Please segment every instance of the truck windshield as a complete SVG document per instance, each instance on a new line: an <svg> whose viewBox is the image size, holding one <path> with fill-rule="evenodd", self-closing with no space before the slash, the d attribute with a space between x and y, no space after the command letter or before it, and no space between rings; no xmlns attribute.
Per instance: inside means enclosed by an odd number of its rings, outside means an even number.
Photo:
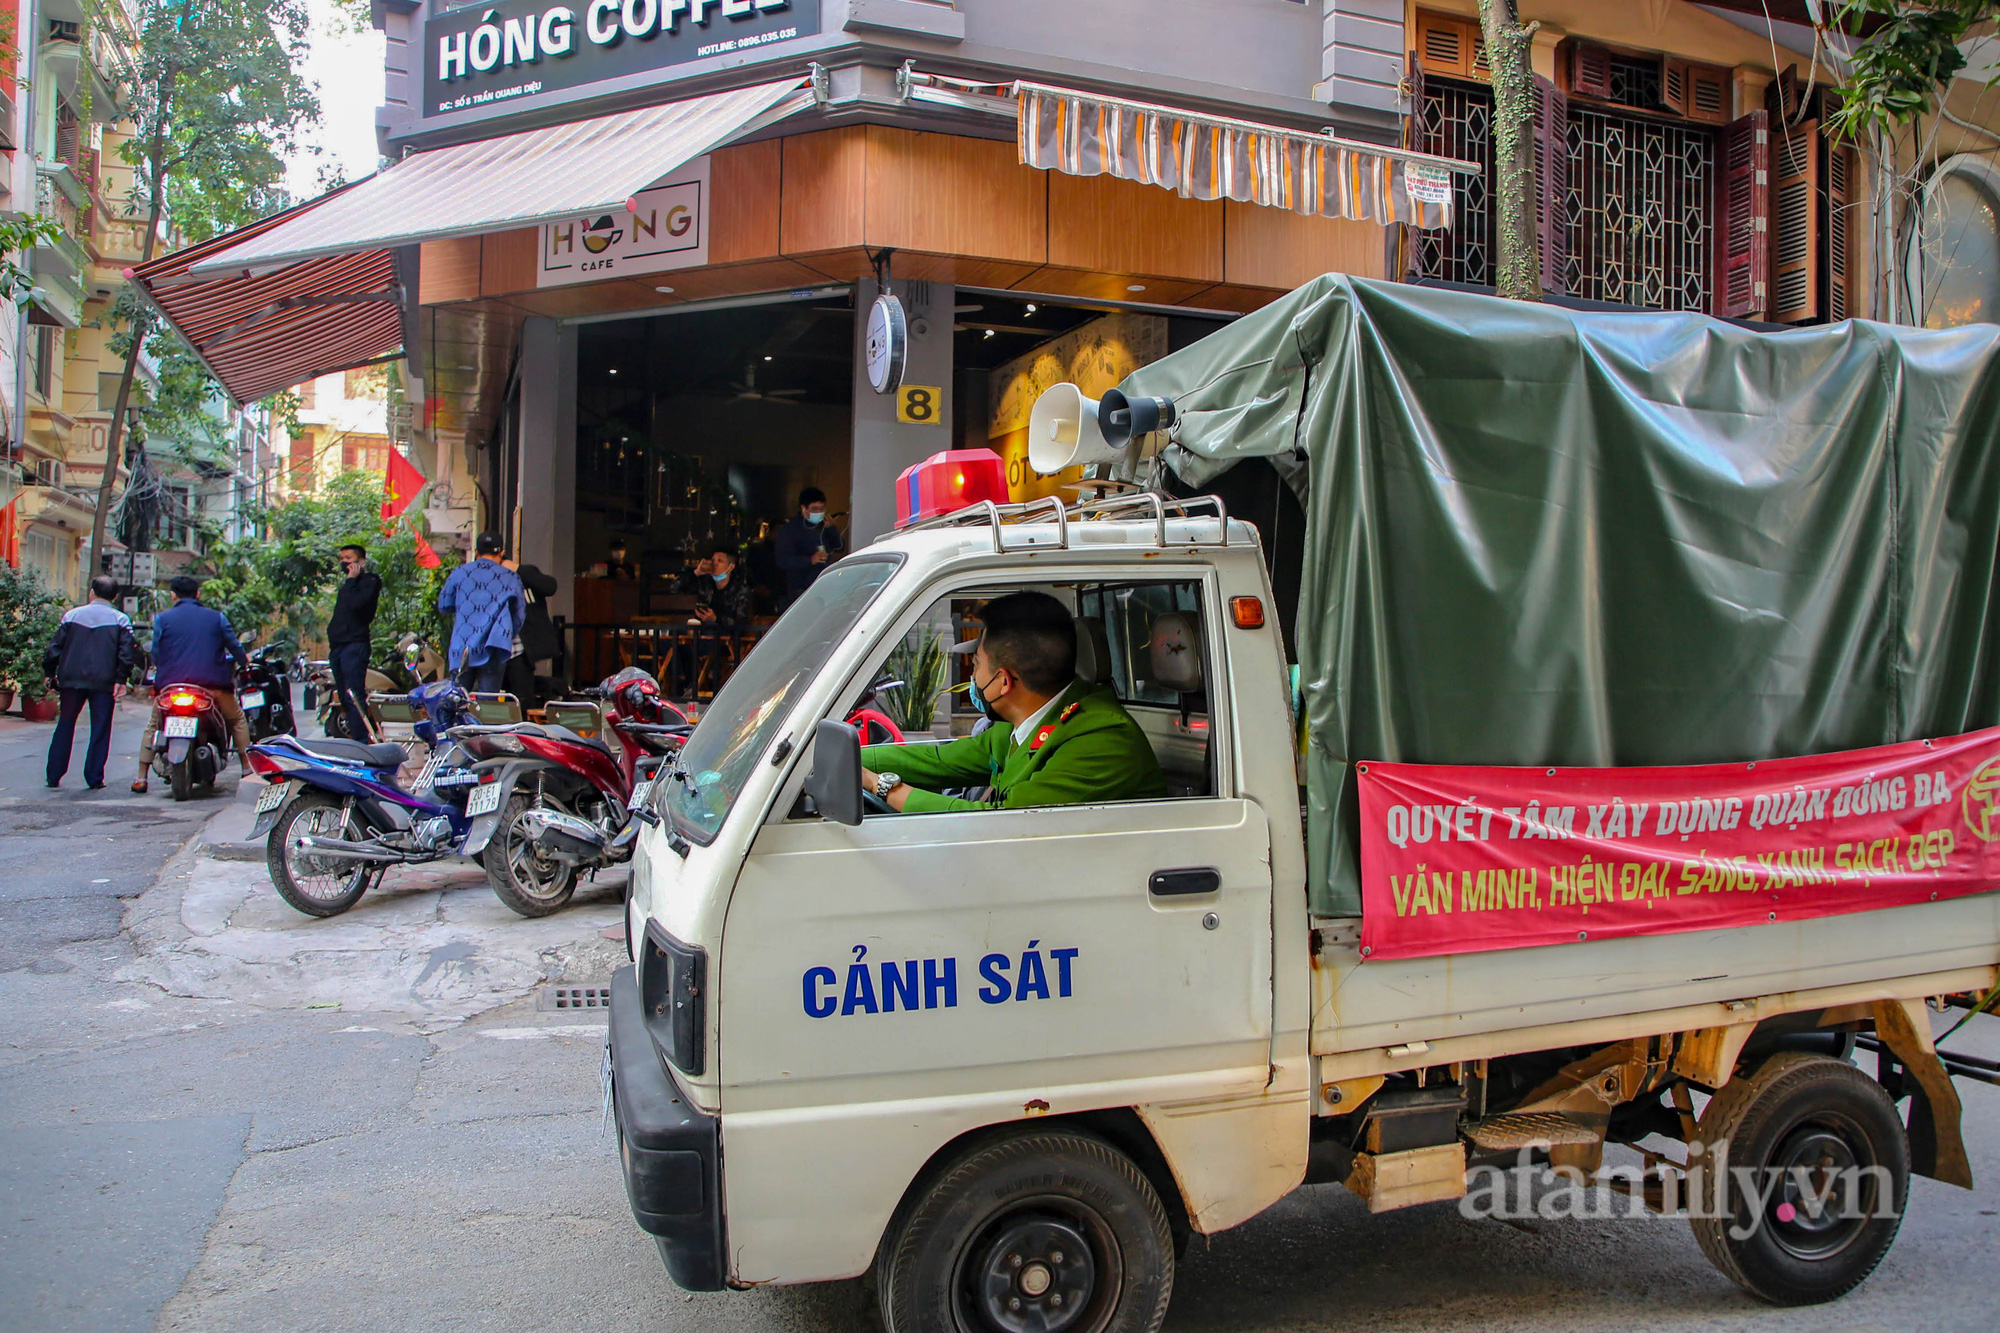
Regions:
<svg viewBox="0 0 2000 1333"><path fill-rule="evenodd" d="M665 803L676 828L688 839L706 846L720 829L754 765L767 749L805 686L823 667L835 644L849 632L897 567L897 559L848 559L828 568L745 658L718 693L680 753L679 762L688 780L668 782Z"/></svg>

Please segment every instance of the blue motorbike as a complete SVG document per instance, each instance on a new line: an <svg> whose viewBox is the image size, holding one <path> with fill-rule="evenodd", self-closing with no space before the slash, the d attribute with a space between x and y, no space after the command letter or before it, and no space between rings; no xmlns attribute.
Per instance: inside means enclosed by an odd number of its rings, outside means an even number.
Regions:
<svg viewBox="0 0 2000 1333"><path fill-rule="evenodd" d="M288 904L305 914L325 918L348 910L394 865L420 864L459 854L479 810L476 793L483 785L497 792L498 762L476 760L448 733L455 727L476 723L471 698L458 684L448 680L428 683L383 702L407 702L422 711L414 733L432 748L422 770L406 788L397 777L409 754L400 743L371 744L349 739L303 740L294 736L277 737L251 748L250 766L270 783L257 802L252 840L268 835L267 862L274 886Z"/></svg>

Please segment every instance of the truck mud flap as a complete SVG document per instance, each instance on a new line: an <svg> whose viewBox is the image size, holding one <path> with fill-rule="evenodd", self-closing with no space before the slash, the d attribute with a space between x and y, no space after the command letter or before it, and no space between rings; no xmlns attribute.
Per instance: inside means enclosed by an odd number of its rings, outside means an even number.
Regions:
<svg viewBox="0 0 2000 1333"><path fill-rule="evenodd" d="M720 1118L701 1113L663 1062L645 1027L635 967L626 966L612 976L609 1022L609 1060L612 1098L628 1200L639 1228L654 1236L667 1271L677 1285L688 1291L722 1290L727 1284L725 1221L720 1200Z"/></svg>

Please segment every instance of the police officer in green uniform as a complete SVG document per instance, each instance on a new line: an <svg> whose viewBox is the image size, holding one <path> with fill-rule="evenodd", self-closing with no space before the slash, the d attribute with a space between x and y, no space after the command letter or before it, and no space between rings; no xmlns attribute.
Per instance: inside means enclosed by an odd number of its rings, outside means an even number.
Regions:
<svg viewBox="0 0 2000 1333"><path fill-rule="evenodd" d="M863 749L863 786L898 811L916 812L1045 806L1165 796L1165 782L1146 736L1108 687L1076 679L1076 626L1061 602L1043 593L1021 592L995 599L983 609L985 632L980 640L951 650L972 653L970 697L974 707L995 720L986 731L941 745L870 746ZM941 795L942 788L990 786L990 797L984 802Z"/></svg>

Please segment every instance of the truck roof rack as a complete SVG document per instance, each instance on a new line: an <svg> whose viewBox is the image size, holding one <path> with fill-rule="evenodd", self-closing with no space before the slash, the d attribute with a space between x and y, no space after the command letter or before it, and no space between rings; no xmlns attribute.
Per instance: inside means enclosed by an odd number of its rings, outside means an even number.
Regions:
<svg viewBox="0 0 2000 1333"><path fill-rule="evenodd" d="M1155 521L1157 546L1183 546L1228 545L1228 514L1223 500L1214 494L1182 498L1164 497L1153 491L1135 491L1064 504L1058 497L1048 496L1005 505L986 500L953 512L914 522L902 532L958 527L991 526L996 554L1010 549L1002 532L1005 526L1054 521L1058 530L1057 550L1069 548L1069 522L1109 521L1150 516ZM1167 533L1168 517L1192 518L1203 511L1212 511L1217 519L1217 537L1212 541L1197 537L1169 544Z"/></svg>

